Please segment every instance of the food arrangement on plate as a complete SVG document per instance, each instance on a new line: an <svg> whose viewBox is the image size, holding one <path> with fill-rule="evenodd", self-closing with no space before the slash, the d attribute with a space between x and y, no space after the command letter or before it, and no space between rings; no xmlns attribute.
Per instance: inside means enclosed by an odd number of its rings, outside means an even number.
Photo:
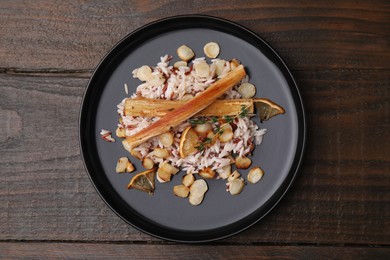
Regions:
<svg viewBox="0 0 390 260"><path fill-rule="evenodd" d="M178 61L174 62L173 56L168 55L162 56L156 66L144 65L133 70L133 76L142 82L131 96L118 104L119 123L115 132L117 137L122 138L123 147L135 158L140 159L145 170L133 176L128 186L129 189L136 189L150 193L155 191L155 178L161 183L169 182L178 172L183 172L182 183L173 187L173 192L176 196L189 199L191 205L200 205L208 189L207 179L220 179L226 181L226 190L233 195L241 193L246 183L240 172L241 169L250 169L246 177L247 182L254 184L261 180L264 173L260 166L252 164L251 155L256 146L261 144L266 129L261 129L251 118L258 114L261 122L285 112L281 106L266 98L255 98L256 88L250 81L243 65L236 59L226 60L219 58L220 48L217 42L208 42L203 49L207 57L196 58L193 50L184 44L177 49ZM122 157L117 161L116 173L135 172L135 167L128 157ZM109 142L115 141L110 131L102 130L101 135L102 139ZM128 94L128 85L124 84L126 94Z"/></svg>

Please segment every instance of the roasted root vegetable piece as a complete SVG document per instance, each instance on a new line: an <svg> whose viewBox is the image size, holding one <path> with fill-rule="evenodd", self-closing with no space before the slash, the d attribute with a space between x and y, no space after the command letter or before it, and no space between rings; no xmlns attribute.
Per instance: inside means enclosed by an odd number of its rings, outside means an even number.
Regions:
<svg viewBox="0 0 390 260"><path fill-rule="evenodd" d="M142 143L152 138L168 131L202 110L212 103L241 80L246 74L244 67L240 65L221 79L210 85L207 89L177 108L172 111L167 112L164 116L154 123L145 128L144 130L126 138L123 142L123 144L126 150L130 151Z"/></svg>
<svg viewBox="0 0 390 260"><path fill-rule="evenodd" d="M199 205L203 200L205 194L208 189L207 183L202 179L198 179L200 180L195 180L193 184L190 187L190 191L189 200L190 204L195 205Z"/></svg>
<svg viewBox="0 0 390 260"><path fill-rule="evenodd" d="M177 185L173 187L173 191L174 195L175 195L179 197L184 198L188 197L190 190L188 187L182 184L181 185Z"/></svg>
<svg viewBox="0 0 390 260"><path fill-rule="evenodd" d="M183 105L190 100L194 98L191 94L187 94L183 96L183 100L174 101L170 100L156 99L131 99L129 98L125 100L125 106L124 111L125 115L130 116L157 117L165 116L169 112L179 108L179 107ZM229 100L216 100L209 106L199 112L194 116L235 116L241 112L243 107L245 107L248 114L254 114L254 102L259 99L231 99ZM188 96L188 99L184 98Z"/></svg>
<svg viewBox="0 0 390 260"><path fill-rule="evenodd" d="M241 99L221 100L217 100L194 116L216 116L220 117L227 116L235 116L241 113L244 106L248 115L254 115L255 112L254 107L256 107L261 121L265 121L277 115L285 113L285 110L281 106L270 100L265 98L256 98L252 99ZM155 116L160 117L164 116L169 112L178 108L194 97L190 94L186 94L183 98L183 100L177 101L157 99L131 99L129 98L125 100L125 107L124 111L125 115L134 116L153 117Z"/></svg>
<svg viewBox="0 0 390 260"><path fill-rule="evenodd" d="M259 167L255 167L251 169L248 174L247 177L248 182L255 184L256 183L261 180L264 174L264 171Z"/></svg>
<svg viewBox="0 0 390 260"><path fill-rule="evenodd" d="M193 98L195 96L189 93L185 93L187 94L184 94L181 100L183 101L187 101Z"/></svg>

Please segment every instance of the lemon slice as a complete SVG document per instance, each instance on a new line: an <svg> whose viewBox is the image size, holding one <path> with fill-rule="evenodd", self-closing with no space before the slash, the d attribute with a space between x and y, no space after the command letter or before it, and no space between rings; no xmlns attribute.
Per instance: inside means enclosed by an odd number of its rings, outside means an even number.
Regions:
<svg viewBox="0 0 390 260"><path fill-rule="evenodd" d="M128 189L137 189L145 192L152 193L154 193L153 192L155 188L155 177L156 169L153 168L146 171L140 173L134 176L128 185Z"/></svg>
<svg viewBox="0 0 390 260"><path fill-rule="evenodd" d="M197 147L198 140L198 136L194 130L189 125L183 132L180 140L179 151L180 157L183 158L187 157L189 155L194 154L197 150L196 145Z"/></svg>
<svg viewBox="0 0 390 260"><path fill-rule="evenodd" d="M285 110L280 106L272 101L268 99L262 98L256 98L258 99L254 99L254 102L258 111L259 116L261 122L265 121L277 115L286 113L285 112Z"/></svg>

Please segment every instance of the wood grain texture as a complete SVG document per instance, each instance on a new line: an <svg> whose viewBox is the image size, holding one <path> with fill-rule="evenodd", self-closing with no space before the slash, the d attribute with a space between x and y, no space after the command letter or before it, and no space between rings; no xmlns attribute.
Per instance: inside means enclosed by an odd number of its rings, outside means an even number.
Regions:
<svg viewBox="0 0 390 260"><path fill-rule="evenodd" d="M268 246L206 245L199 246L179 245L158 245L136 244L103 244L69 243L0 243L0 257L6 259L83 259L127 259L142 260L147 259L176 260L189 259L193 260L238 259L244 259L248 260L255 259L351 259L355 260L362 259L387 259L390 255L390 248L370 248L348 247L333 247L327 246L323 247L301 246Z"/></svg>
<svg viewBox="0 0 390 260"><path fill-rule="evenodd" d="M389 146L382 145L390 142L389 103L389 80L387 71L349 71L295 71L296 77L304 98L307 112L309 133L306 157L297 180L287 195L271 214L249 230L225 240L226 243L251 243L255 242L335 244L390 244L390 205ZM0 75L1 94L0 130L10 135L0 140L0 240L45 240L146 241L155 241L159 240L141 233L127 225L106 207L94 190L82 165L78 144L78 120L81 97L88 79L79 77Z"/></svg>
<svg viewBox="0 0 390 260"><path fill-rule="evenodd" d="M390 17L388 1L376 1L374 5L369 1L357 3L351 0L345 1L310 1L299 4L293 1L238 1L228 0L190 1L172 1L168 0L148 1L53 1L49 0L31 1L16 0L11 2L7 1L0 1L0 69L5 70L38 71L43 70L92 70L109 49L118 41L132 31L149 22L169 16L192 13L211 15L217 16L235 21L252 30L269 42L293 69L305 69L309 68L326 69L332 68L369 69L390 68L389 60L390 56L389 38L390 34Z"/></svg>
<svg viewBox="0 0 390 260"><path fill-rule="evenodd" d="M0 1L0 259L109 259L113 258L156 259L390 259L390 107L390 1L326 1L251 0L247 1L219 0L181 1L177 0L137 1L100 1L96 0L80 1L30 1L17 0L13 1ZM232 20L252 30L273 46L291 69L301 91L306 109L308 129L306 154L301 169L293 186L270 214L248 230L229 238L206 245L191 246L167 242L147 235L126 224L107 207L95 191L83 166L78 143L78 122L80 105L87 81L98 62L118 41L132 31L152 21L169 16L190 13L213 15Z"/></svg>

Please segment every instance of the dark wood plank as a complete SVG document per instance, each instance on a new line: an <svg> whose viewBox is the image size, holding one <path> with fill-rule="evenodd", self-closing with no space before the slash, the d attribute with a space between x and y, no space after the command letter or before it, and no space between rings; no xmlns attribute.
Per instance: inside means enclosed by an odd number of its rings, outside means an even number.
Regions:
<svg viewBox="0 0 390 260"><path fill-rule="evenodd" d="M389 139L389 110L390 94L388 70L369 71L349 70L315 72L309 71L298 71L294 73L301 88L307 110L309 130L307 152L300 174L292 188L278 206L265 218L249 230L223 241L223 243L258 243L363 244L390 244L390 176ZM82 165L78 144L78 121L80 102L88 78L63 76L43 76L37 77L2 74L0 78L0 219L0 240L16 240L159 241L128 226L106 207L94 190Z"/></svg>
<svg viewBox="0 0 390 260"><path fill-rule="evenodd" d="M388 1L364 2L357 3L351 0L330 3L326 0L314 1L299 5L292 1L243 1L209 0L206 5L201 1L194 2L161 0L157 1L117 1L113 2L91 1L80 3L72 1L53 2L49 0L27 1L16 0L11 2L0 1L0 70L16 69L24 71L49 70L92 70L108 50L123 37L137 28L151 21L173 15L195 13L219 16L239 23L256 32L273 46L293 69L327 69L331 68L372 69L390 68L389 60L390 56L389 40L390 34L390 15Z"/></svg>
<svg viewBox="0 0 390 260"><path fill-rule="evenodd" d="M222 259L295 259L387 259L390 255L390 248L350 247L335 247L327 246L323 247L301 246L250 246L230 245L226 246L216 245L204 245L200 246L180 245L113 244L67 243L19 243L7 242L5 243L0 243L0 257L7 259L18 259L22 258L33 259L121 259L169 259L173 260L192 259L209 259L209 260Z"/></svg>

